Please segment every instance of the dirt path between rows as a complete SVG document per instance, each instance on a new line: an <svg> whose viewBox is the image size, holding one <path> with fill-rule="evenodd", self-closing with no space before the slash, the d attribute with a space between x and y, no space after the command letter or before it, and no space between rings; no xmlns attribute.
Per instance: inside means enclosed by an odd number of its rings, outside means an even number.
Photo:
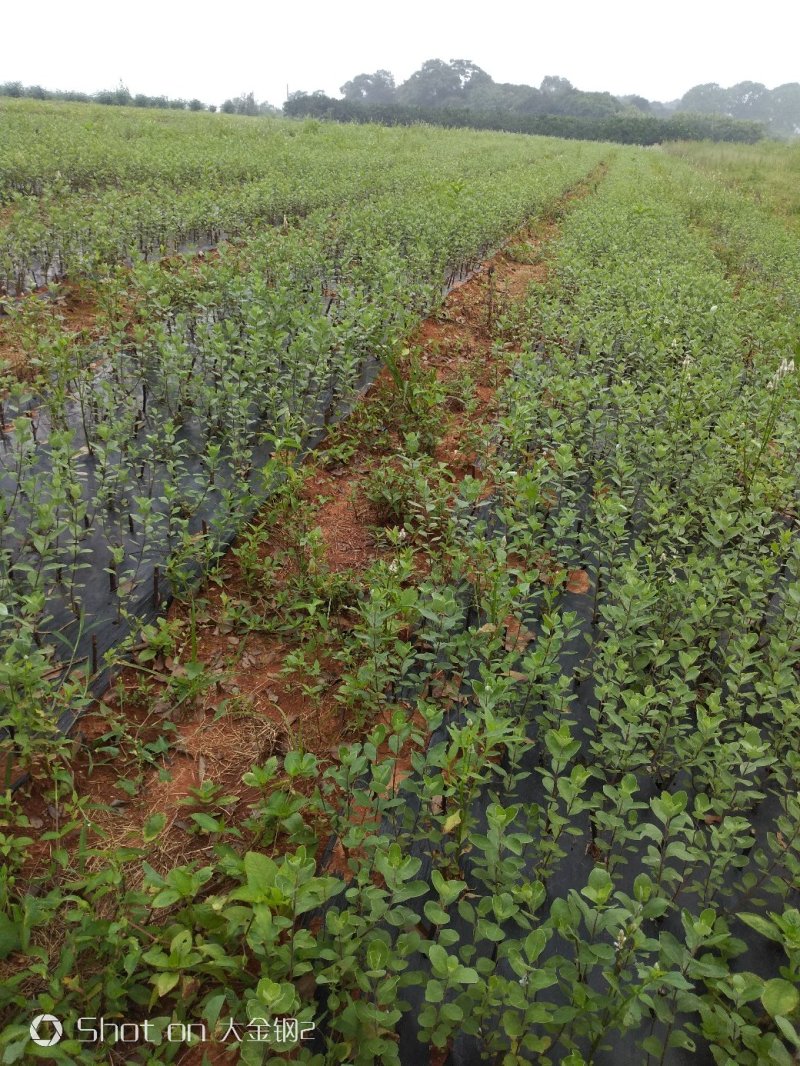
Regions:
<svg viewBox="0 0 800 1066"><path fill-rule="evenodd" d="M251 766L299 745L316 756L321 770L337 759L339 746L358 737L353 723L346 720L336 695L342 669L335 659L336 636L314 654L319 668L314 677L292 663L299 641L290 633L248 631L230 621L253 601L253 555L243 551L240 537L192 608L174 602L165 623L177 634L173 649L122 669L104 700L80 719L74 733L72 768L79 794L102 806L93 819L104 835L103 850L142 845L145 822L156 812L167 816L162 833L147 843L149 864L160 873L185 862L209 860L213 844L190 824L194 791L213 784L232 800L226 808L229 825L244 817L259 794L241 781ZM561 199L548 219L534 221L513 237L467 281L452 290L437 313L422 323L408 342L404 367L415 364L415 374L434 375L444 400L436 415L442 427L434 454L442 476L456 486L465 476L481 477L480 431L496 420L499 390L515 359L513 344L496 339L497 319L533 285L547 282L547 247L558 236L558 219L570 202L591 193L607 168L603 165ZM376 467L402 450L402 427L391 416L398 411L396 382L386 368L349 416L301 466L298 495L317 546L313 560L330 577L358 585L368 567L394 551L381 531L385 524L368 492ZM284 560L270 575L269 595L276 601L297 573L287 549L297 531L273 526L254 548L257 563ZM170 686L186 677L190 647L214 685L176 707L167 697ZM33 784L19 801L36 829L49 830L58 816ZM180 1066L232 1061L219 1044L188 1049ZM26 874L33 880L49 859L47 843L34 847ZM420 544L414 558L414 581L426 577L432 562ZM346 610L330 620L340 642L352 625ZM346 860L341 848L335 846L328 870L344 874ZM167 748L158 750L166 720L176 727ZM141 772L141 756L146 751L152 767ZM122 741L114 724L122 722L128 735ZM258 528L272 503L250 525ZM320 826L319 840L327 839L326 827ZM0 968L14 966L13 955ZM400 773L409 768L400 758Z"/></svg>

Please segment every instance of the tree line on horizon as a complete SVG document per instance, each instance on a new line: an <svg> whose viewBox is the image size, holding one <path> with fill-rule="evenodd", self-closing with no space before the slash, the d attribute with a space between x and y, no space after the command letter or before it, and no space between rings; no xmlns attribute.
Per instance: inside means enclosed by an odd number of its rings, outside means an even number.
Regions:
<svg viewBox="0 0 800 1066"><path fill-rule="evenodd" d="M800 136L800 83L788 83L769 90L761 83L745 81L726 89L713 82L694 86L678 100L667 102L651 101L638 94L615 96L608 92L579 90L564 77L546 75L538 86L497 82L473 61L430 59L398 86L389 70L357 75L340 87L341 98L329 97L320 91L291 93L282 110L285 115L303 114L346 121L377 121L403 125L410 121L432 121L441 124L465 124L537 133L540 126L582 129L590 121L616 129L640 130L648 143L667 138L668 127L654 126L654 120L666 120L681 127L711 130L716 139L756 140L755 128L777 137ZM91 94L7 82L0 85L0 96L95 103L106 105L216 112L253 116L280 113L279 109L246 91L215 106L195 98L188 100L132 93L125 85ZM710 125L697 120L698 115L716 120ZM555 117L575 121L553 122ZM738 128L737 121L749 124Z"/></svg>
<svg viewBox="0 0 800 1066"><path fill-rule="evenodd" d="M380 70L372 74L360 74L340 87L341 97L345 102L384 107L390 105L442 109L462 109L480 112L505 112L515 116L567 115L582 118L606 118L628 114L640 114L657 118L670 118L677 114L696 114L760 123L771 135L787 137L800 135L800 83L787 83L771 90L761 83L746 80L726 89L713 82L694 86L679 99L668 102L652 101L637 94L616 96L608 92L588 92L577 89L566 78L547 75L537 88L526 84L498 83L485 71L469 60L450 60L433 59L427 61L404 82L397 86L390 71Z"/></svg>
<svg viewBox="0 0 800 1066"><path fill-rule="evenodd" d="M415 125L421 123L448 128L464 128L648 146L676 140L706 140L754 143L764 138L763 127L757 123L709 115L679 113L665 118L631 112L597 117L563 114L515 115L501 111L488 112L472 111L462 108L428 108L397 105L368 105L330 98L322 94L296 94L284 107L284 114L291 117L341 122L372 123L389 126Z"/></svg>
<svg viewBox="0 0 800 1066"><path fill-rule="evenodd" d="M22 98L44 100L56 100L68 102L92 103L110 106L125 106L162 109L217 112L254 116L269 114L276 115L281 113L279 109L265 101L257 101L253 92L243 93L236 97L227 99L220 105L206 103L198 99L170 98L164 95L133 94L123 83L113 90L102 90L92 94L67 90L48 90L38 85L26 86L19 81L0 83L0 97Z"/></svg>

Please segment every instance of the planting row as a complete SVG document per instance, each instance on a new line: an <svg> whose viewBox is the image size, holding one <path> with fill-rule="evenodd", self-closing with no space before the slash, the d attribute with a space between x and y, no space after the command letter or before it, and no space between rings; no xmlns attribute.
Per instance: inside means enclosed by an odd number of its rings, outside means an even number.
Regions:
<svg viewBox="0 0 800 1066"><path fill-rule="evenodd" d="M699 226L683 163L621 152L594 196L570 205L549 268L549 282L496 322L495 360L512 362L499 423L485 434L483 475L453 482L435 455L441 427L421 398L435 390L411 360L397 386L406 434L367 479L367 490L385 524L386 553L365 571L357 593L326 572L283 453L284 488L237 549L257 601L229 615L241 633L272 625L276 560L257 551L271 531L285 528L296 549L298 664L306 662L309 692L321 697L326 646L336 648L336 703L369 734L323 762L301 747L257 760L244 778L253 798L246 819L228 817L232 800L214 785L198 789L196 825L207 843L203 859L155 871L142 848L88 849L83 829L74 854L56 850L64 881L30 896L15 883L30 841L7 843L5 947L31 957L5 980L4 1061L20 1061L28 1046L26 1010L74 1009L80 1013L153 1018L157 1044L132 1051L128 1061L175 1061L180 1049L162 1038L170 1021L202 1023L219 1040L230 1018L253 1026L291 1016L317 1033L311 1042L241 1037L242 1063L417 1063L423 1055L449 1053L451 1063L682 1064L791 1065L800 1044L800 853L798 669L800 665L800 554L796 534L798 389L784 307L759 274L735 273ZM146 658L174 654L171 629L148 635ZM104 1054L69 1039L51 1051L58 1061ZM67 931L55 966L44 934L63 918ZM195 658L175 685L210 680ZM145 844L158 838L166 819L145 825ZM349 620L334 634L342 604Z"/></svg>
<svg viewBox="0 0 800 1066"><path fill-rule="evenodd" d="M800 719L796 699L800 646L800 548L796 535L798 407L784 306L754 280L733 284L680 203L682 175L630 156L564 224L554 282L504 323L506 334L525 345L500 428L499 523L474 527L472 611L443 627L466 636L428 641L438 667L449 668L466 709L417 763L418 777L401 785L402 800L381 828L417 861L431 896L421 895L436 944L393 940L411 1008L399 1024L403 1062L413 1061L413 1037L451 1048L453 1062L615 1062L791 1063L799 1042L798 941Z"/></svg>
<svg viewBox="0 0 800 1066"><path fill-rule="evenodd" d="M0 152L0 183L5 182L8 218L0 229L0 291L13 295L67 277L101 283L110 266L216 244L223 238L240 240L265 227L291 223L317 209L335 212L342 204L414 195L436 206L444 193L452 199L494 201L495 178L501 183L514 172L521 195L530 185L529 167L558 166L564 151L557 140L489 136L464 132L442 135L429 130L346 129L309 122L266 120L251 123L226 116L109 115L107 109L8 103L0 104L0 120L11 134ZM597 158L590 149L566 149L567 157Z"/></svg>
<svg viewBox="0 0 800 1066"><path fill-rule="evenodd" d="M4 725L19 730L50 715L59 697L46 698L33 680L51 677L55 664L83 664L94 674L105 652L141 618L157 612L170 591L190 583L273 486L287 454L298 455L347 404L383 359L392 357L417 317L439 304L443 290L523 221L556 201L600 156L579 147L538 169L514 163L472 186L409 187L362 203L357 190L331 214L317 213L289 232L268 231L240 248L224 246L214 258L168 265L142 263L107 280L105 333L88 345L83 335L69 337L30 307L30 333L36 337L37 375L32 387L7 378L0 440L0 589L7 616L0 630L5 665Z"/></svg>

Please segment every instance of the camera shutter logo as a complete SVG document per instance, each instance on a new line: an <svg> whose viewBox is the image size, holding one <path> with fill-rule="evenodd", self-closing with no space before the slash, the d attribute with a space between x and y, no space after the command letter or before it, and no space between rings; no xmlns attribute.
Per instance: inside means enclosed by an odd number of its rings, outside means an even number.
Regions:
<svg viewBox="0 0 800 1066"><path fill-rule="evenodd" d="M63 1026L59 1019L52 1015L48 1014L40 1014L34 1018L30 1026L30 1036L34 1043L40 1046L49 1047L58 1043L61 1039L63 1035ZM45 1034L40 1034L40 1030L43 1023L49 1023L52 1027L52 1035L48 1036L45 1029Z"/></svg>

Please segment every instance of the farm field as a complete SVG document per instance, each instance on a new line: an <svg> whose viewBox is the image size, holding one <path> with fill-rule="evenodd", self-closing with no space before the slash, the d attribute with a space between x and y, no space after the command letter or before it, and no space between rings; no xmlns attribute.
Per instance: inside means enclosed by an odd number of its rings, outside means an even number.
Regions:
<svg viewBox="0 0 800 1066"><path fill-rule="evenodd" d="M782 196L791 149L762 152L758 197L741 186L738 149L651 150L499 134L131 112L28 102L0 102L0 357L4 358L0 444L0 768L4 776L0 882L0 1062L474 1064L792 1066L800 1051L800 543L798 539L800 236ZM64 1022L60 1041L38 1047L28 1027L42 1013Z"/></svg>
<svg viewBox="0 0 800 1066"><path fill-rule="evenodd" d="M800 153L795 142L789 145L765 141L752 146L713 145L706 143L691 144L687 142L665 146L665 150L686 160L708 172L713 173L717 179L758 202L767 205L787 219L796 231L800 222Z"/></svg>

